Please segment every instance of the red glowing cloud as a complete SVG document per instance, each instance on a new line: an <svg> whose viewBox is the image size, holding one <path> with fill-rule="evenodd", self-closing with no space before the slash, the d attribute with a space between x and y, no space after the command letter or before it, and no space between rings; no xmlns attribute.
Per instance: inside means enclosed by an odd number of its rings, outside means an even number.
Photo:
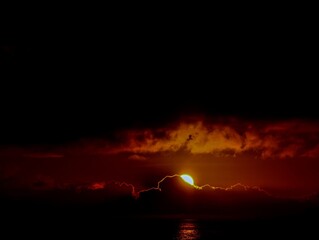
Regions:
<svg viewBox="0 0 319 240"><path fill-rule="evenodd" d="M317 157L315 145L319 140L319 125L314 122L308 122L299 120L295 120L282 122L246 122L242 120L237 120L234 122L212 122L200 120L202 121L182 122L168 128L138 130L128 131L124 133L124 142L119 146L114 146L110 151L119 152L129 152L142 154L145 153L150 154L160 152L170 152L185 151L194 154L218 154L222 153L237 154L251 152L262 158L290 158L298 156Z"/></svg>

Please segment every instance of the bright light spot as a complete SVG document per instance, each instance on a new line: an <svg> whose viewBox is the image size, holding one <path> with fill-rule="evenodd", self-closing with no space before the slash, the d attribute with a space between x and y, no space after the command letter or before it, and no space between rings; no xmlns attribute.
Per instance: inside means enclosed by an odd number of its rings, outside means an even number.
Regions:
<svg viewBox="0 0 319 240"><path fill-rule="evenodd" d="M194 181L192 177L186 174L184 174L180 176L185 182L191 185L194 185Z"/></svg>

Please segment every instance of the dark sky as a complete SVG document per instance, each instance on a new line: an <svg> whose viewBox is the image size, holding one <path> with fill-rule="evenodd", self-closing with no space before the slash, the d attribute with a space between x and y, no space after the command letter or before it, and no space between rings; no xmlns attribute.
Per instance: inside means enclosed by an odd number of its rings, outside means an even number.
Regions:
<svg viewBox="0 0 319 240"><path fill-rule="evenodd" d="M68 22L60 26L48 25L40 29L21 24L2 31L1 54L2 75L1 100L1 143L57 142L89 136L94 136L112 133L116 129L151 126L157 125L185 115L198 114L213 116L236 116L252 118L317 118L316 105L318 99L313 80L317 77L313 60L313 37L311 31L300 24L266 26L262 24L227 22L213 25L187 22L183 24L164 24L128 21L123 20L113 23L79 22L75 24Z"/></svg>

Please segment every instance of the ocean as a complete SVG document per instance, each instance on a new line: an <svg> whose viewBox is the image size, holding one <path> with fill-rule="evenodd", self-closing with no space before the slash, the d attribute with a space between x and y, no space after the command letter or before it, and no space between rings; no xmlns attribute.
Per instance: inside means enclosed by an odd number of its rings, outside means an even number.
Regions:
<svg viewBox="0 0 319 240"><path fill-rule="evenodd" d="M58 211L33 211L30 209L27 211L7 211L7 214L1 216L2 224L0 228L2 234L1 239L13 238L38 239L99 239L97 240L106 239L147 239L151 240L155 239L168 240L227 239L274 239L281 238L285 239L289 238L310 239L319 239L319 233L318 228L319 216L318 212L310 212L306 214L275 216L234 217L216 216L183 216L121 215L109 214L98 209L94 211L86 212L82 209L77 209L69 212L60 210Z"/></svg>
<svg viewBox="0 0 319 240"><path fill-rule="evenodd" d="M118 219L112 223L108 223L107 232L113 236L108 239L157 239L186 240L209 239L235 239L239 238L250 239L274 239L279 237L283 238L298 237L302 239L314 238L319 236L319 233L317 229L317 223L309 220L281 218L269 219L248 219L242 220L200 219L184 218L186 219L130 219L120 220Z"/></svg>

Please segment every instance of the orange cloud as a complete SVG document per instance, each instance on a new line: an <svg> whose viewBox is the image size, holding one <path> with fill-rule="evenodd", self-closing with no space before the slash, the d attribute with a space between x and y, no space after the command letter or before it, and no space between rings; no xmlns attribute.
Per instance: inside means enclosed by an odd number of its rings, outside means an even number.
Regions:
<svg viewBox="0 0 319 240"><path fill-rule="evenodd" d="M151 131L152 130L138 131L130 131L127 135L127 144L116 150L123 151L139 153L151 153L169 151L174 151L185 150L195 154L198 153L211 153L217 151L227 150L228 149L237 152L242 150L242 140L240 135L235 130L228 126L221 126L217 125L207 126L200 122L196 122L194 123L182 123L175 128L169 129L162 129Z"/></svg>
<svg viewBox="0 0 319 240"><path fill-rule="evenodd" d="M193 154L203 154L232 155L234 156L243 153L248 153L258 157L266 159L271 158L277 158L282 159L286 158L301 157L314 158L319 156L318 144L319 140L319 123L312 121L296 120L271 122L263 121L246 121L239 119L218 119L217 121L205 119L193 119L190 121L182 121L173 125L155 129L151 129L129 130L119 133L113 141L106 139L82 141L47 152L43 151L31 151L23 149L8 149L5 151L0 151L1 155L14 154L21 156L35 158L61 158L75 154L88 155L105 155L123 153L128 154L127 158L131 160L146 160L149 154L154 154L164 152L177 152L181 151Z"/></svg>
<svg viewBox="0 0 319 240"><path fill-rule="evenodd" d="M267 123L268 122L253 122L248 123L238 120L234 123L224 122L195 121L191 122L182 122L172 127L150 130L130 131L126 132L125 137L126 141L120 146L116 146L110 151L117 152L131 152L137 154L145 153L150 154L159 152L180 151L186 151L192 154L210 154L228 152L235 154L246 152L252 152L258 155L262 158L283 158L299 156L310 157L319 156L319 152L315 151L305 154L313 144L319 141L319 124L315 122L309 122L297 120Z"/></svg>

